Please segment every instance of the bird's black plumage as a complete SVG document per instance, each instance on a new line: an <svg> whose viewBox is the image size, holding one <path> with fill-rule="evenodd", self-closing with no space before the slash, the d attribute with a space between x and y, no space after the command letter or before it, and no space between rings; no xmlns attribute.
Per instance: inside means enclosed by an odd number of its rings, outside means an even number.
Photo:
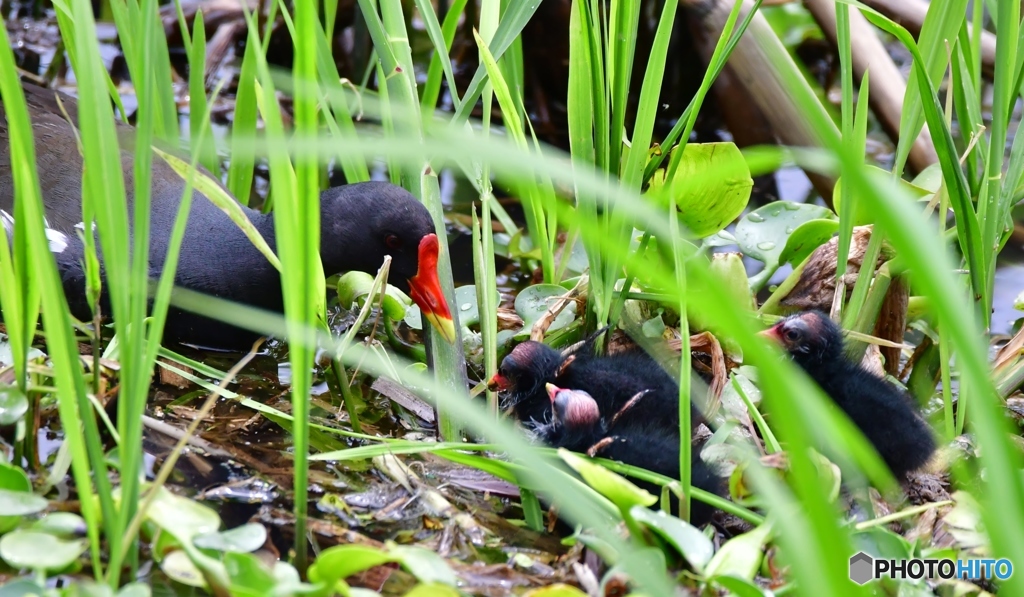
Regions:
<svg viewBox="0 0 1024 597"><path fill-rule="evenodd" d="M680 437L677 430L669 430L653 421L634 416L625 416L626 412L601 412L595 399L585 391L551 387L549 391L552 414L550 423L538 425L535 430L539 438L549 445L608 459L639 467L677 480L680 474ZM700 458L699 449L694 449L691 461L691 485L721 496L725 490L724 481ZM714 509L699 500L691 500L690 522L698 526L710 520ZM660 495L660 485L633 478L634 483L655 495ZM627 412L637 407L646 397L641 395L626 406ZM672 507L676 508L677 501L673 496Z"/></svg>
<svg viewBox="0 0 1024 597"><path fill-rule="evenodd" d="M404 189L387 183L369 182L328 189L321 194L321 257L326 274L355 270L376 273L386 255L392 255L391 282L407 290L407 281L417 274L420 241L434 232L433 221L424 206ZM62 110L77 124L77 104L70 96L25 83L24 88L35 135L37 165L48 224L66 242L55 253L72 314L81 319L92 317L85 293L82 234L82 160L72 125L66 120ZM279 313L283 307L279 273L223 211L198 191L194 191L175 280L177 286ZM186 183L163 159L154 155L152 168L149 266L151 277L156 278L163 270L173 225ZM239 346L255 337L252 333L188 312L172 309L168 316L164 339L217 347ZM13 213L14 193L5 109L0 102L0 209ZM131 126L118 125L130 223L134 204L134 152ZM242 206L243 211L271 248L276 250L273 216ZM63 108L54 99L59 95Z"/></svg>
<svg viewBox="0 0 1024 597"><path fill-rule="evenodd" d="M936 447L935 439L928 424L918 413L909 395L845 357L841 329L823 312L809 311L794 315L782 320L764 333L781 344L791 356L860 429L897 477L919 468L929 460Z"/></svg>
<svg viewBox="0 0 1024 597"><path fill-rule="evenodd" d="M588 342L567 356L541 342L527 341L518 345L503 359L498 373L491 381L491 387L500 389L504 408L511 409L518 420L542 423L550 419L551 406L544 384L551 383L559 387L583 390L592 396L603 413L616 413L639 393L646 392L644 399L631 408L629 416L678 432L679 418L678 407L679 385L654 359L641 350L626 351L607 356L597 356ZM698 409L691 404L691 420L694 427L704 420Z"/></svg>

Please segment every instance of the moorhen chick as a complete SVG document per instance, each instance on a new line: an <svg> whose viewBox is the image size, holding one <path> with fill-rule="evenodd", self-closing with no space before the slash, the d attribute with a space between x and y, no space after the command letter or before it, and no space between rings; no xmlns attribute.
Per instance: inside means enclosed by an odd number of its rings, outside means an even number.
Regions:
<svg viewBox="0 0 1024 597"><path fill-rule="evenodd" d="M917 412L909 395L846 357L843 352L843 339L840 327L821 311L806 311L783 319L761 334L779 343L804 370L847 415L871 443L898 479L924 465L937 448L930 426Z"/></svg>
<svg viewBox="0 0 1024 597"><path fill-rule="evenodd" d="M605 356L594 355L590 340L570 354L565 354L540 342L526 341L516 346L502 361L498 371L489 382L489 389L500 391L503 409L508 409L521 421L543 423L550 419L551 403L544 386L549 383L562 387L585 391L596 401L601 412L616 413L639 394L647 394L630 409L628 415L678 433L679 418L678 411L679 384L646 352L638 349ZM691 422L694 427L704 421L698 408L691 404Z"/></svg>
<svg viewBox="0 0 1024 597"><path fill-rule="evenodd" d="M416 198L401 187L381 182L367 182L328 189L321 194L321 260L327 275L352 270L376 273L386 255L392 256L391 279L395 285L407 291L439 333L451 341L455 340L454 325L436 273L439 246L430 214ZM37 164L50 238L72 315L84 321L92 316L85 292L84 247L79 235L82 228L82 161L74 130L55 99L59 97L73 123L78 121L76 100L64 94L26 83L23 87L33 125ZM273 267L223 211L198 191L194 191L175 280L177 286L280 313L283 305L279 272ZM154 155L152 165L149 275L156 279L163 269L171 232L186 182L162 159ZM240 347L254 339L256 334L173 307L168 315L164 340L219 348ZM6 114L0 101L0 209L7 212L3 222L9 227L14 198ZM122 142L121 160L132 221L134 156L129 125L117 124ZM242 210L271 247L276 250L273 217L241 205ZM103 311L109 314L109 305L104 298Z"/></svg>
<svg viewBox="0 0 1024 597"><path fill-rule="evenodd" d="M636 417L626 417L624 410L604 417L595 399L585 391L560 388L548 383L546 388L551 408L551 423L537 426L535 431L539 439L553 447L560 447L642 468L675 479L679 478L679 434ZM700 458L699 448L695 448L691 459L691 485L722 496L725 490L724 481ZM698 500L692 500L690 521L693 525L699 526L709 521L714 511L712 507ZM632 482L655 495L661 495L660 485L633 478ZM626 411L636 408L645 397L639 395L636 400L625 407ZM673 497L673 510L677 509L677 501Z"/></svg>

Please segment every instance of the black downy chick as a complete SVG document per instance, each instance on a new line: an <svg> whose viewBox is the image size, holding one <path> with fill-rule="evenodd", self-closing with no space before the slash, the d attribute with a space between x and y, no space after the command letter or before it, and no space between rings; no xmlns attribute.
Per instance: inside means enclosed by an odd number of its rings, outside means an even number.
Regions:
<svg viewBox="0 0 1024 597"><path fill-rule="evenodd" d="M552 415L551 423L537 427L537 435L549 445L608 459L639 467L675 479L679 478L679 434L646 423L635 417L625 417L627 412L637 407L645 399L641 393L622 410L604 418L595 399L585 391L563 389L547 383L546 392L549 396ZM700 457L698 449L694 449L691 463L691 485L718 495L724 495L725 484ZM698 526L710 521L714 509L700 500L691 500L691 524ZM655 495L660 495L662 489L655 484L632 478L635 484ZM677 501L673 496L672 509L677 511Z"/></svg>
<svg viewBox="0 0 1024 597"><path fill-rule="evenodd" d="M930 426L917 412L909 395L850 360L843 353L843 340L841 330L827 315L819 311L807 311L783 319L761 334L780 343L792 357L847 415L873 445L897 478L924 465L937 448Z"/></svg>
<svg viewBox="0 0 1024 597"><path fill-rule="evenodd" d="M571 354L566 355L540 342L527 341L518 345L503 359L498 372L489 382L489 389L502 391L502 408L511 410L516 418L526 423L542 424L550 420L551 406L545 387L549 383L562 387L585 391L596 401L601 412L617 413L638 394L646 392L644 399L629 410L629 416L649 422L653 426L677 431L679 423L678 407L679 385L653 358L640 349L607 356L595 356L589 341ZM691 405L691 425L696 426L704 420L699 410Z"/></svg>

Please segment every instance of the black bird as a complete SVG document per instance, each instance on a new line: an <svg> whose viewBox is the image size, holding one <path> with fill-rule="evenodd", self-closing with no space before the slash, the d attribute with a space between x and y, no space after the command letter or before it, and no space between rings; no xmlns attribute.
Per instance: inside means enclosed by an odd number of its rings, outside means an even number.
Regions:
<svg viewBox="0 0 1024 597"><path fill-rule="evenodd" d="M601 412L617 413L639 393L646 393L645 398L630 409L629 416L648 421L653 425L678 431L679 420L678 407L679 385L654 359L640 349L607 356L596 356L589 341L570 354L564 354L540 342L527 341L518 345L503 359L498 371L489 382L489 389L501 391L503 408L510 409L519 420L542 423L550 419L551 408L545 385L552 382L555 386L586 391L598 404ZM691 420L693 427L704 421L696 405L691 405Z"/></svg>
<svg viewBox="0 0 1024 597"><path fill-rule="evenodd" d="M676 480L679 476L679 434L636 417L625 417L626 412L637 407L646 398L642 394L626 405L623 410L604 417L595 399L585 391L559 388L551 384L546 384L552 411L551 423L537 427L536 432L539 438L549 445L608 459L639 467ZM691 485L722 496L725 490L724 481L700 458L699 449L694 449L691 462ZM700 500L691 500L691 523L698 526L710 521L714 509ZM661 495L661 486L634 478L634 483L655 495ZM673 497L673 509L677 508L677 500Z"/></svg>
<svg viewBox="0 0 1024 597"><path fill-rule="evenodd" d="M825 314L819 311L807 311L783 319L761 334L780 343L792 357L850 418L873 445L897 478L924 465L935 451L936 445L931 428L917 412L909 395L844 356L841 329Z"/></svg>
<svg viewBox="0 0 1024 597"><path fill-rule="evenodd" d="M321 194L321 259L327 275L352 270L376 273L386 255L392 256L391 279L395 285L407 291L436 329L449 340L454 340L454 325L437 276L438 242L431 217L423 205L404 189L387 183L369 182L328 189ZM23 83L35 138L37 165L51 242L72 314L81 320L92 317L85 292L82 210L82 160L74 131L56 100L58 96L71 121L77 123L77 102L66 94ZM222 210L198 191L194 191L175 280L177 286L276 312L284 310L279 273ZM186 182L159 156L154 155L152 164L149 275L156 279L163 268L173 225ZM172 307L167 320L165 340L215 347L239 347L255 338L255 334ZM6 113L0 101L0 209L9 235L15 193L12 176ZM134 201L132 127L117 125L122 147L121 159L129 205L129 222ZM273 216L239 206L274 251L276 248ZM104 298L103 311L109 314L109 305Z"/></svg>

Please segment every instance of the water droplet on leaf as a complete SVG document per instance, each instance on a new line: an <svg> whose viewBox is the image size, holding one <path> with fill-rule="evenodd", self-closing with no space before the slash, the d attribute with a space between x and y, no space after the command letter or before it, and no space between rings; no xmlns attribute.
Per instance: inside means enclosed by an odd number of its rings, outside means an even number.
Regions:
<svg viewBox="0 0 1024 597"><path fill-rule="evenodd" d="M750 213L747 217L751 222L760 223L765 221L764 217L757 213Z"/></svg>
<svg viewBox="0 0 1024 597"><path fill-rule="evenodd" d="M756 245L758 249L765 251L769 251L775 248L776 243L772 241L763 241Z"/></svg>

